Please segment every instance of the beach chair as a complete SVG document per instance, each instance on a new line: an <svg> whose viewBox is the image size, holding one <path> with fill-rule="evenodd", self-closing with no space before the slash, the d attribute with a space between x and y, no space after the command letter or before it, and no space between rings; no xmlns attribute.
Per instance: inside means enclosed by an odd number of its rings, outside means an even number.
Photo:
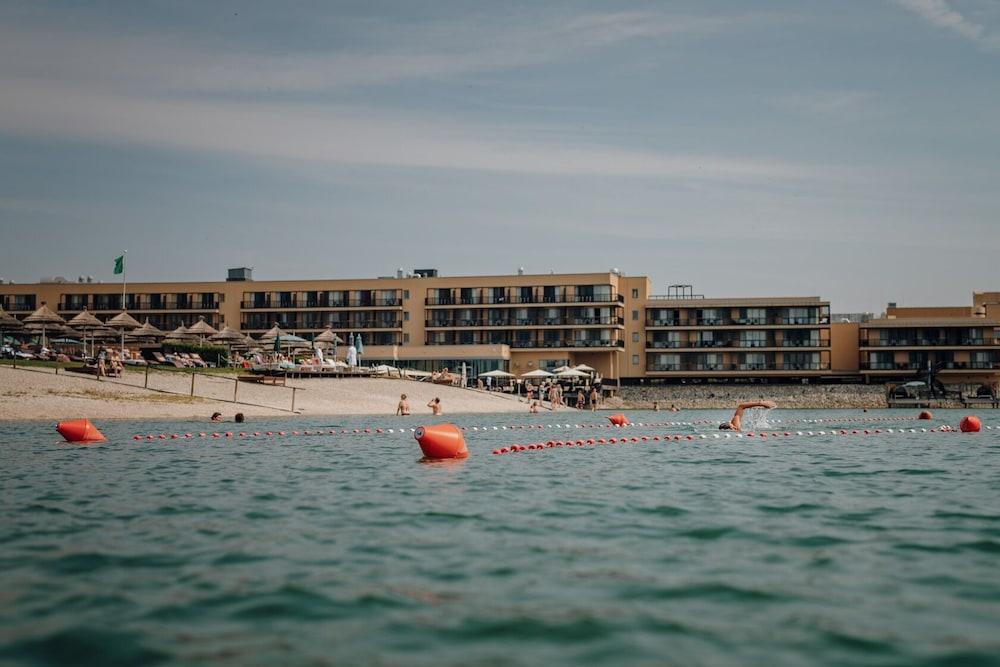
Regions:
<svg viewBox="0 0 1000 667"><path fill-rule="evenodd" d="M192 360L199 364L203 367L210 367L211 365L210 363L203 360L200 356L200 354L192 352L193 353L188 353Z"/></svg>
<svg viewBox="0 0 1000 667"><path fill-rule="evenodd" d="M171 365L177 368L184 368L189 367L184 363L180 359L172 355L167 355L164 359L164 365Z"/></svg>

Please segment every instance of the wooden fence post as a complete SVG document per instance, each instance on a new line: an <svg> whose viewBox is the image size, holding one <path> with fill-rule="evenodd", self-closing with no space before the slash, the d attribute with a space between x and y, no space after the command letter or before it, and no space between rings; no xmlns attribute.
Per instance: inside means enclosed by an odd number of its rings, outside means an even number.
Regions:
<svg viewBox="0 0 1000 667"><path fill-rule="evenodd" d="M145 367L144 388L144 389L148 389L149 369L149 364L147 363Z"/></svg>
<svg viewBox="0 0 1000 667"><path fill-rule="evenodd" d="M294 414L295 410L295 403L296 387L292 387L291 410Z"/></svg>
<svg viewBox="0 0 1000 667"><path fill-rule="evenodd" d="M190 396L193 397L194 395L195 383L195 379L196 373L192 372L191 375L191 381Z"/></svg>
<svg viewBox="0 0 1000 667"><path fill-rule="evenodd" d="M239 379L234 379L234 383L233 402L236 403L237 401L237 395L239 383Z"/></svg>

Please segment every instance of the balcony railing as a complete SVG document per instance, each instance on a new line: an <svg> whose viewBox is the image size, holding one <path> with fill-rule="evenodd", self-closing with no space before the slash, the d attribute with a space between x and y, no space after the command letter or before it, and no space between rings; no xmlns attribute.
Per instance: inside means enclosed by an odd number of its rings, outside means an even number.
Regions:
<svg viewBox="0 0 1000 667"><path fill-rule="evenodd" d="M682 327L701 326L705 327L726 326L761 326L813 324L820 325L828 324L828 318L783 318L779 317L767 318L728 318L724 317L706 318L679 318L659 319L646 317L646 327Z"/></svg>
<svg viewBox="0 0 1000 667"><path fill-rule="evenodd" d="M398 298L375 298L371 299L329 299L309 300L291 299L287 300L241 301L241 308L245 310L262 309L307 308L337 308L360 307L385 307L402 306L402 300Z"/></svg>
<svg viewBox="0 0 1000 667"><path fill-rule="evenodd" d="M624 296L619 294L612 294L607 297L600 295L571 295L561 294L557 295L536 295L529 298L518 295L511 295L502 297L475 295L466 297L454 296L427 297L424 304L428 306L481 305L503 305L528 303L541 304L568 303L624 303Z"/></svg>
<svg viewBox="0 0 1000 667"><path fill-rule="evenodd" d="M753 364L741 363L719 363L717 364L647 364L647 370L654 372L743 372L750 373L757 372L822 371L829 370L829 363L774 363Z"/></svg>
<svg viewBox="0 0 1000 667"><path fill-rule="evenodd" d="M875 371L925 371L928 366L927 362L861 362L861 369ZM991 370L1000 369L1000 361L983 361L953 362L930 362L936 370Z"/></svg>
<svg viewBox="0 0 1000 667"><path fill-rule="evenodd" d="M553 326L574 326L601 325L624 326L625 320L621 317L597 317L591 318L569 317L562 317L558 318L535 318L531 319L519 318L467 319L449 319L445 320L427 319L424 324L428 327L476 327L481 328L486 327Z"/></svg>
<svg viewBox="0 0 1000 667"><path fill-rule="evenodd" d="M862 338L859 342L861 347L944 347L967 346L1000 346L1000 339L989 337L982 338L938 339L879 339L874 341Z"/></svg>
<svg viewBox="0 0 1000 667"><path fill-rule="evenodd" d="M624 340L580 340L570 339L521 341L523 340L506 340L489 342L462 342L457 339L436 340L427 338L426 345L493 344L506 344L513 348L523 349L530 348L619 348L624 347Z"/></svg>

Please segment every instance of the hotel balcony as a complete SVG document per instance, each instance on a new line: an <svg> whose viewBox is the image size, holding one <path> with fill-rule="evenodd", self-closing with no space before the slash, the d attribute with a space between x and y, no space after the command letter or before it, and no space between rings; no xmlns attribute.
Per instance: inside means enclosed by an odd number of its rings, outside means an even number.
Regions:
<svg viewBox="0 0 1000 667"><path fill-rule="evenodd" d="M1000 339L991 337L976 338L924 339L881 339L877 340L861 339L859 343L860 347L871 348L887 348L910 347L918 348L927 347L941 348L946 347L968 347L972 346L993 347L1000 347Z"/></svg>
<svg viewBox="0 0 1000 667"><path fill-rule="evenodd" d="M815 349L830 348L830 339L819 339L817 340L746 341L736 340L693 341L669 341L647 340L646 349L651 350L661 349L686 350L697 350L702 351L707 349L720 350L727 350L731 349L740 350L746 349L767 350L778 350L791 348L800 349Z"/></svg>
<svg viewBox="0 0 1000 667"><path fill-rule="evenodd" d="M624 340L613 340L593 339L583 340L569 339L524 341L516 340L493 341L478 343L473 341L447 340L436 341L428 338L425 345L490 345L503 344L508 346L512 349L578 349L582 348L595 349L620 350L625 346Z"/></svg>
<svg viewBox="0 0 1000 667"><path fill-rule="evenodd" d="M167 313L179 311L196 312L217 311L220 305L218 301L206 302L199 301L193 302L163 302L157 303L146 300L126 300L126 310L132 313ZM95 302L88 305L74 302L68 303L59 303L58 312L71 313L80 312L86 307L91 313L114 312L121 312L120 300L113 302Z"/></svg>
<svg viewBox="0 0 1000 667"><path fill-rule="evenodd" d="M775 316L767 318L726 318L722 317L710 318L686 318L660 319L646 317L646 327L651 329L662 328L676 328L680 327L695 328L730 327L788 327L811 326L829 326L829 317L800 317L792 318Z"/></svg>
<svg viewBox="0 0 1000 667"><path fill-rule="evenodd" d="M736 363L699 364L695 363L665 364L646 364L647 372L698 373L702 374L723 373L742 373L751 375L763 372L779 373L798 372L820 372L830 370L830 363L819 362L821 363L766 363L760 364Z"/></svg>
<svg viewBox="0 0 1000 667"><path fill-rule="evenodd" d="M445 328L536 328L577 326L581 327L594 326L606 326L624 327L625 321L623 317L595 317L591 318L569 317L561 317L559 318L540 318L518 319L507 318L493 319L453 319L442 321L428 318L425 322L425 327L438 329Z"/></svg>
<svg viewBox="0 0 1000 667"><path fill-rule="evenodd" d="M928 362L862 362L860 366L862 371L899 372L909 373L927 371ZM1000 370L1000 361L952 361L932 362L935 372L945 371L988 370Z"/></svg>
<svg viewBox="0 0 1000 667"><path fill-rule="evenodd" d="M528 304L545 305L573 304L618 305L624 303L624 296L620 294L612 294L606 297L602 295L570 295L566 294L554 295L536 295L529 297L523 297L517 294L501 297L485 295L477 295L466 297L455 296L451 297L426 297L425 306L438 307L473 305L507 306Z"/></svg>
<svg viewBox="0 0 1000 667"><path fill-rule="evenodd" d="M291 309L299 310L316 309L359 308L402 308L402 300L398 298L374 298L370 299L330 299L326 300L320 299L316 301L293 299L278 301L267 300L263 301L241 301L240 306L242 310L268 310Z"/></svg>

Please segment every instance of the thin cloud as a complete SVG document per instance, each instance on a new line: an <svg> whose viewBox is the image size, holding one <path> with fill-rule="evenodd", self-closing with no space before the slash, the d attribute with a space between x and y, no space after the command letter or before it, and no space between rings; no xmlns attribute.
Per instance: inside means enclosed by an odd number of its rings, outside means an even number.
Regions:
<svg viewBox="0 0 1000 667"><path fill-rule="evenodd" d="M952 7L947 0L894 0L897 4L917 14L930 24L957 34L985 48L992 50L1000 50L1000 35L985 26L970 19Z"/></svg>
<svg viewBox="0 0 1000 667"><path fill-rule="evenodd" d="M422 118L413 114L397 115L361 108L320 105L267 104L127 97L35 81L8 82L0 102L0 132L24 135L210 153L324 163L491 171L560 176L617 176L668 179L745 182L790 181L819 177L814 168L778 160L714 155L671 154L572 144L554 130L550 142L540 141L537 129L522 138L514 130L497 139L495 130L446 118Z"/></svg>

